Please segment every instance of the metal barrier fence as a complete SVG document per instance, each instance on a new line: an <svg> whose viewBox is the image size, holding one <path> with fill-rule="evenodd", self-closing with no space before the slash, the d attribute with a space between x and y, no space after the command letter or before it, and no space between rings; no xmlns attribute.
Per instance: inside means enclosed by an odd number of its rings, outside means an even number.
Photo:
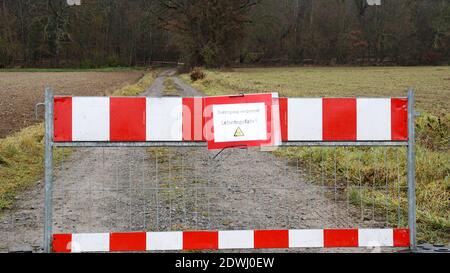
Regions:
<svg viewBox="0 0 450 273"><path fill-rule="evenodd" d="M47 88L45 106L45 201L44 252L140 251L214 249L288 248L307 247L409 247L416 250L414 123L414 98L412 89L408 93L408 135L406 140L350 141L284 141L277 152L290 152L285 148L300 147L301 157L289 159L251 149L224 150L217 158L215 153L205 150L206 142L186 141L54 141L54 98L51 90ZM72 155L54 170L53 161L54 147ZM360 176L373 164L384 164L383 173L372 172L370 178ZM340 160L354 160L357 167L351 170L341 168ZM406 208L401 205L404 199L409 200ZM384 202L385 206L380 209L379 204Z"/></svg>

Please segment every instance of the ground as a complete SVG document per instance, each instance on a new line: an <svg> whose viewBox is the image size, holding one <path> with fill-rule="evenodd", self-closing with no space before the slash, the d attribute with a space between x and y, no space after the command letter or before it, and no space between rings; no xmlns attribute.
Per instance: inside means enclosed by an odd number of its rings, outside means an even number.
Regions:
<svg viewBox="0 0 450 273"><path fill-rule="evenodd" d="M345 199L341 199L336 192L309 182L307 172L294 162L277 157L271 153L254 150L226 150L214 160L216 153L200 148L145 149L139 148L92 148L75 150L67 160L62 161L55 173L54 208L54 233L86 232L182 230L187 229L245 229L304 228L385 227L385 219L372 218L371 208L363 215ZM43 184L40 180L35 186L30 188L18 196L12 209L1 218L0 251L16 250L27 247L34 251L42 251L42 226ZM174 86L178 94L185 96L201 95L201 93L188 85L168 71L164 73L143 94L147 96L163 96L165 85ZM326 251L323 249L304 249L291 251ZM357 249L357 251L379 251L371 249Z"/></svg>
<svg viewBox="0 0 450 273"><path fill-rule="evenodd" d="M67 94L84 96L99 95L107 95L125 85L136 82L143 75L143 71L139 71L127 70L129 71L111 72L38 72L0 72L0 139L10 134L37 122L35 115L34 108L36 103L43 102L44 98L44 90L46 86L52 87L55 93L61 95ZM40 109L40 117L42 117L42 109Z"/></svg>

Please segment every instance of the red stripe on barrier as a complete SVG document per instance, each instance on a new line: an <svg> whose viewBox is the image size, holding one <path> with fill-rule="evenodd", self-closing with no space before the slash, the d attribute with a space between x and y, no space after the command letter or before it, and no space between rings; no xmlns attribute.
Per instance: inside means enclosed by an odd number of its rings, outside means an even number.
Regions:
<svg viewBox="0 0 450 273"><path fill-rule="evenodd" d="M391 99L391 140L396 141L403 141L408 139L408 105L407 107L408 99Z"/></svg>
<svg viewBox="0 0 450 273"><path fill-rule="evenodd" d="M288 141L288 99L286 98L280 98L279 101L280 122L281 133L281 137L282 141Z"/></svg>
<svg viewBox="0 0 450 273"><path fill-rule="evenodd" d="M204 125L203 108L203 98L183 98L182 102L183 104L183 141L204 141L205 139L203 132Z"/></svg>
<svg viewBox="0 0 450 273"><path fill-rule="evenodd" d="M133 233L110 233L110 251L146 251L146 232L135 232Z"/></svg>
<svg viewBox="0 0 450 273"><path fill-rule="evenodd" d="M254 247L257 248L288 248L289 246L289 231L287 230L255 230L254 233Z"/></svg>
<svg viewBox="0 0 450 273"><path fill-rule="evenodd" d="M182 117L182 129L183 141L192 141L193 139L193 129L192 131L194 120L193 115L194 103L194 99L192 98L183 98L182 101L183 106Z"/></svg>
<svg viewBox="0 0 450 273"><path fill-rule="evenodd" d="M70 253L71 251L72 234L54 234L53 237L52 246L53 252L60 253Z"/></svg>
<svg viewBox="0 0 450 273"><path fill-rule="evenodd" d="M332 248L335 247L358 247L358 229L325 229L324 232L324 247Z"/></svg>
<svg viewBox="0 0 450 273"><path fill-rule="evenodd" d="M54 100L54 141L59 142L68 141L72 141L72 97L55 97Z"/></svg>
<svg viewBox="0 0 450 273"><path fill-rule="evenodd" d="M183 234L183 250L191 250L212 249L218 249L218 231L184 231Z"/></svg>
<svg viewBox="0 0 450 273"><path fill-rule="evenodd" d="M393 232L393 243L394 247L409 247L410 243L409 229L394 229Z"/></svg>
<svg viewBox="0 0 450 273"><path fill-rule="evenodd" d="M205 141L204 131L205 119L203 111L204 111L204 99L202 98L194 98L194 122L193 126L194 136L194 141Z"/></svg>
<svg viewBox="0 0 450 273"><path fill-rule="evenodd" d="M323 141L352 141L356 140L357 136L357 109L356 107L357 103L356 99L348 98L323 98Z"/></svg>
<svg viewBox="0 0 450 273"><path fill-rule="evenodd" d="M110 141L146 141L146 98L110 98Z"/></svg>

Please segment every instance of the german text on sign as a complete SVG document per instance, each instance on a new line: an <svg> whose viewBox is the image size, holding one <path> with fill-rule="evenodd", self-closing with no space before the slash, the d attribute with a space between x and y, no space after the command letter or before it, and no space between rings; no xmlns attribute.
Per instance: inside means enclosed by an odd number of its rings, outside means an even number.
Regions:
<svg viewBox="0 0 450 273"><path fill-rule="evenodd" d="M263 103L246 103L242 104L213 105L213 112L214 134L215 142L221 143L222 142L249 141L264 140L268 140L267 129L267 122L265 104Z"/></svg>

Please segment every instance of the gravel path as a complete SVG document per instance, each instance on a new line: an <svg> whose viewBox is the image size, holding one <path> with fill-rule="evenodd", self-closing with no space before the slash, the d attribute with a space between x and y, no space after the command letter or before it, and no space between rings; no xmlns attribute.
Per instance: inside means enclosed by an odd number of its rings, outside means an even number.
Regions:
<svg viewBox="0 0 450 273"><path fill-rule="evenodd" d="M54 191L54 233L129 231L204 230L318 228L381 227L381 224L359 217L358 211L344 200L329 199L330 191L306 181L305 173L294 163L276 157L271 153L253 149L241 149L226 150L214 159L217 152L201 148L148 149L140 148L88 148L76 150L55 172ZM28 250L41 251L43 230L42 226L43 182L38 182L35 187L30 188L19 196L12 210L0 217L0 251ZM172 77L176 87L183 96L201 96L199 92L182 81L170 70L161 74L143 95L150 96L162 96L165 77ZM297 252L350 251L373 251L369 249L346 250L326 249L296 249L283 251Z"/></svg>

